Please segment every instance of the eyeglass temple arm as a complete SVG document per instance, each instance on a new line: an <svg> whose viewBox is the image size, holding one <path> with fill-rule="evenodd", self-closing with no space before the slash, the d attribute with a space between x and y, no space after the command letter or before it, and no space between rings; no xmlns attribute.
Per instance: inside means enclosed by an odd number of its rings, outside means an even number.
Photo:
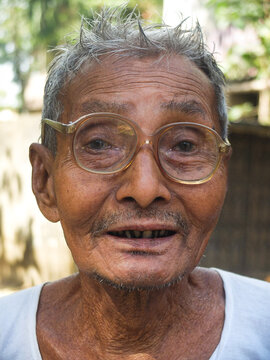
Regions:
<svg viewBox="0 0 270 360"><path fill-rule="evenodd" d="M55 130L61 133L66 134L70 134L74 132L76 127L76 125L75 123L71 124L64 124L60 122L45 118L41 120L42 124L41 135L42 143L44 140L44 136L45 136L44 132L45 124L49 125L51 127Z"/></svg>

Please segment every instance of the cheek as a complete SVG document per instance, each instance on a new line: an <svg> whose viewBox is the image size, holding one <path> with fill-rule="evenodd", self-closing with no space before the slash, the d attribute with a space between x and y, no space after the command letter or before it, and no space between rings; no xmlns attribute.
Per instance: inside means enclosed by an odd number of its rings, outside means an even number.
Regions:
<svg viewBox="0 0 270 360"><path fill-rule="evenodd" d="M188 190L185 199L186 208L188 212L188 216L195 228L199 230L203 234L211 232L214 228L218 220L224 201L226 193L227 187L227 179L224 173L219 175L217 172L216 175L213 179L206 183L200 185L196 185Z"/></svg>
<svg viewBox="0 0 270 360"><path fill-rule="evenodd" d="M110 182L100 178L99 176L85 172L84 170L72 169L68 171L59 171L55 179L55 192L57 195L57 205L59 212L61 221L65 228L74 228L75 232L79 230L85 231L88 228L100 211L103 205L112 192Z"/></svg>
<svg viewBox="0 0 270 360"><path fill-rule="evenodd" d="M203 222L207 223L208 222L212 222L216 223L218 219L220 213L224 202L226 192L225 187L217 188L217 186L210 186L210 187L209 191L205 192L203 192L199 207L199 215Z"/></svg>
<svg viewBox="0 0 270 360"><path fill-rule="evenodd" d="M226 182L226 177L223 176L219 181L210 181L207 183L190 190L186 199L186 202L190 204L188 216L192 224L188 247L192 250L194 258L194 265L198 264L204 252L210 237L217 223L224 201L227 187Z"/></svg>

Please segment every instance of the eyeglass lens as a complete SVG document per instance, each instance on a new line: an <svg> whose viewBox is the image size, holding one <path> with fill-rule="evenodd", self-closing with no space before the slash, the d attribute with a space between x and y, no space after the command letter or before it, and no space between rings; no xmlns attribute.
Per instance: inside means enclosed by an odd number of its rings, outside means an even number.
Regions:
<svg viewBox="0 0 270 360"><path fill-rule="evenodd" d="M121 120L113 119L105 116L104 118L92 118L84 122L77 130L74 140L74 152L76 160L83 168L97 172L112 172L122 168L130 161L136 149L137 137L135 130L127 123Z"/></svg>
<svg viewBox="0 0 270 360"><path fill-rule="evenodd" d="M79 165L88 170L95 172L110 173L122 169L131 161L137 146L137 135L135 129L128 123L120 119L105 117L92 118L85 121L77 130L73 143L75 157ZM162 167L169 176L179 180L191 181L203 179L211 174L216 167L219 157L217 140L215 134L205 128L195 125L182 125L180 124L169 127L161 133L158 143L158 154L160 163Z"/></svg>
<svg viewBox="0 0 270 360"><path fill-rule="evenodd" d="M194 181L203 179L209 176L216 167L219 157L218 145L215 134L202 127L183 125L184 126L178 125L170 128L164 133L162 135L159 141L158 152L161 165L166 172L171 176L177 179L188 181Z"/></svg>

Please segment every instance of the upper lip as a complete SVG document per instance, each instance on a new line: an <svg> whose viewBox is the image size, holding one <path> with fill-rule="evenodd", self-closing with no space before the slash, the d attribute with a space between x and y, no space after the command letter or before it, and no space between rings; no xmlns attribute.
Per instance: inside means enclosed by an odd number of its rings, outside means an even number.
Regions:
<svg viewBox="0 0 270 360"><path fill-rule="evenodd" d="M116 226L112 226L107 229L106 232L115 232L132 230L136 231L142 231L167 230L177 232L180 230L174 225L157 223L146 224L140 223L128 223L130 224L125 224L121 225L117 224Z"/></svg>

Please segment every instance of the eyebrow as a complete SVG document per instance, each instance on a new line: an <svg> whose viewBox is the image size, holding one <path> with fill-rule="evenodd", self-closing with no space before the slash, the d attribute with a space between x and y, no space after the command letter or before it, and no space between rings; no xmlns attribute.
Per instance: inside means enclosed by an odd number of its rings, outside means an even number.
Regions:
<svg viewBox="0 0 270 360"><path fill-rule="evenodd" d="M184 113L190 115L195 114L199 114L203 116L204 119L206 116L205 110L202 108L201 104L196 101L177 102L173 100L169 102L161 104L161 108L166 110L180 112L180 113Z"/></svg>
<svg viewBox="0 0 270 360"><path fill-rule="evenodd" d="M118 103L114 102L110 103L103 101L89 101L91 102L86 102L81 105L80 108L83 113L86 113L105 112L126 113L131 106L130 104L126 103Z"/></svg>
<svg viewBox="0 0 270 360"><path fill-rule="evenodd" d="M83 103L80 107L82 113L86 114L100 112L109 112L122 114L126 114L131 107L132 107L132 103L118 103L114 102L110 103L105 101L95 100L93 101L88 101ZM160 105L161 109L166 110L182 113L189 115L198 114L204 117L205 119L206 115L205 111L200 103L194 100L192 101L186 101L178 102L174 100L169 101L171 102L165 102Z"/></svg>

